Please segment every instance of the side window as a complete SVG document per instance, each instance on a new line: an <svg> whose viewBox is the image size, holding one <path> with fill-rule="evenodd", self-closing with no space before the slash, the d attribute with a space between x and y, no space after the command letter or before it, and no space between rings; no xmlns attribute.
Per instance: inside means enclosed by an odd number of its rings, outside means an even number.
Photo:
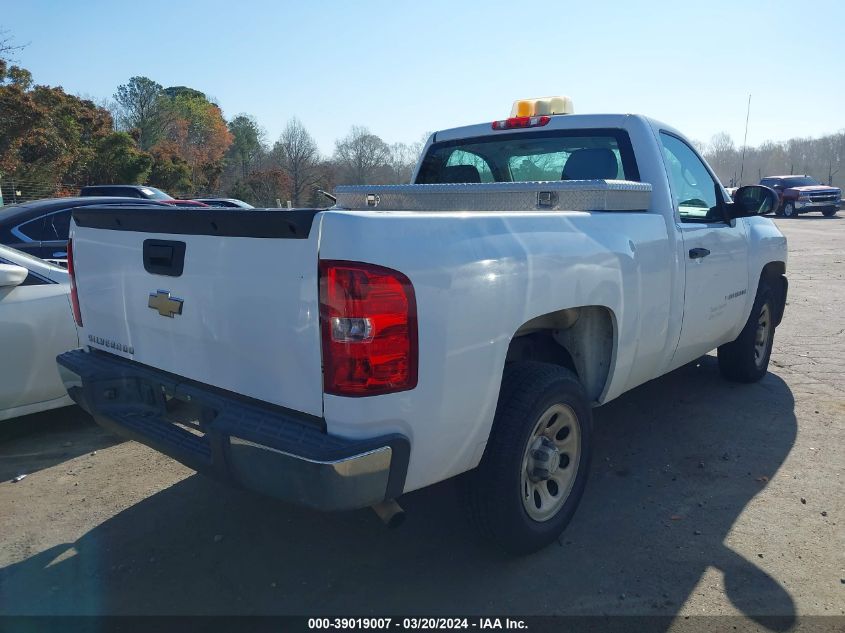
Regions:
<svg viewBox="0 0 845 633"><path fill-rule="evenodd" d="M32 241L41 241L43 232L44 220L45 218L42 216L23 223L13 228L13 233L17 233L18 237L22 237Z"/></svg>
<svg viewBox="0 0 845 633"><path fill-rule="evenodd" d="M69 236L69 227L71 219L71 210L64 210L59 212L53 213L46 216L45 221L42 241L66 241Z"/></svg>
<svg viewBox="0 0 845 633"><path fill-rule="evenodd" d="M722 216L717 201L716 184L702 161L687 144L674 136L661 131L660 136L663 148L666 165L668 169L674 202L677 207L682 222L707 222L722 221Z"/></svg>
<svg viewBox="0 0 845 633"><path fill-rule="evenodd" d="M24 286L45 285L52 283L30 271L20 286Z"/></svg>
<svg viewBox="0 0 845 633"><path fill-rule="evenodd" d="M129 197L140 197L137 191L130 188L98 187L94 195L98 196Z"/></svg>

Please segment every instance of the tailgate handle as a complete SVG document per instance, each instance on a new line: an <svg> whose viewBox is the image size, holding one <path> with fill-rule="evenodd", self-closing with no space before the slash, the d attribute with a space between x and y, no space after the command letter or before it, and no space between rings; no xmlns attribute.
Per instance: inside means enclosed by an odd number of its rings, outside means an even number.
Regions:
<svg viewBox="0 0 845 633"><path fill-rule="evenodd" d="M186 242L148 239L143 241L143 261L145 270L152 274L177 277L183 273Z"/></svg>

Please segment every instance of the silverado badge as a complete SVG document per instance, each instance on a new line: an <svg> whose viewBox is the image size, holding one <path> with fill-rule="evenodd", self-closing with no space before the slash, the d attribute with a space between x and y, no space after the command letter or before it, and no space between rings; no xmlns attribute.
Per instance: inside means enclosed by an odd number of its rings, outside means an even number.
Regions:
<svg viewBox="0 0 845 633"><path fill-rule="evenodd" d="M152 309L157 310L160 315L172 318L176 315L182 315L183 300L175 297L171 297L170 292L165 290L157 290L157 292L149 294L148 307Z"/></svg>

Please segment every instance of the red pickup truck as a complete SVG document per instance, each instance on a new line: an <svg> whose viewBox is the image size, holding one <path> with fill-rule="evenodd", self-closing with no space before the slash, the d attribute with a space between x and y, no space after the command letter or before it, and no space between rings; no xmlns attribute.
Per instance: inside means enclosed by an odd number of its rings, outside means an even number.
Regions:
<svg viewBox="0 0 845 633"><path fill-rule="evenodd" d="M761 180L760 184L774 189L778 194L780 202L775 215L789 217L803 213L819 211L826 217L831 217L836 214L841 202L841 188L823 185L811 177L804 175L789 175L766 177Z"/></svg>

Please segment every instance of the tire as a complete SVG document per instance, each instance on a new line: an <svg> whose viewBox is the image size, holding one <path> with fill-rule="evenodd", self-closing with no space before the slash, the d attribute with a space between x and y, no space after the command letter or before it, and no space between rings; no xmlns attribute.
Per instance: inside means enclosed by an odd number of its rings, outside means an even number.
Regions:
<svg viewBox="0 0 845 633"><path fill-rule="evenodd" d="M785 217L796 217L797 215L793 202L786 202L783 207L783 211L782 215Z"/></svg>
<svg viewBox="0 0 845 633"><path fill-rule="evenodd" d="M826 217L834 217L837 213L838 209L833 208L835 209L827 209L823 211L822 212L823 216Z"/></svg>
<svg viewBox="0 0 845 633"><path fill-rule="evenodd" d="M736 382L749 383L758 381L766 374L772 349L775 327L776 306L773 291L765 281L761 280L751 313L742 331L735 340L718 348L718 361L720 372L725 379Z"/></svg>
<svg viewBox="0 0 845 633"><path fill-rule="evenodd" d="M462 495L470 520L483 537L510 553L521 555L535 552L556 540L571 520L583 494L588 476L592 443L592 413L590 403L583 388L574 373L557 365L535 362L523 362L506 366L492 430L480 465L461 479Z"/></svg>
<svg viewBox="0 0 845 633"><path fill-rule="evenodd" d="M777 217L781 217L784 215L783 206L784 205L778 205L775 210L775 214Z"/></svg>

